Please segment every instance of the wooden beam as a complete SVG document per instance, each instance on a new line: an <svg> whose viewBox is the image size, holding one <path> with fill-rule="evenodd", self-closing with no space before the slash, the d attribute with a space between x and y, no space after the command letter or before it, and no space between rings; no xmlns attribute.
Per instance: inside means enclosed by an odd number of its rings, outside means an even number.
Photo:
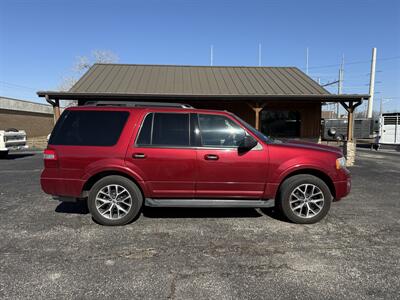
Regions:
<svg viewBox="0 0 400 300"><path fill-rule="evenodd" d="M256 104L254 105L248 102L247 104L250 106L255 113L255 123L254 125L257 130L260 130L260 113L264 108L266 104L267 103L261 103L263 104L258 103L254 103Z"/></svg>
<svg viewBox="0 0 400 300"><path fill-rule="evenodd" d="M346 102L340 102L341 104L345 109L348 113L348 117L347 136L347 140L349 141L353 141L354 135L354 114L355 108L362 104L362 101L349 101L348 105Z"/></svg>

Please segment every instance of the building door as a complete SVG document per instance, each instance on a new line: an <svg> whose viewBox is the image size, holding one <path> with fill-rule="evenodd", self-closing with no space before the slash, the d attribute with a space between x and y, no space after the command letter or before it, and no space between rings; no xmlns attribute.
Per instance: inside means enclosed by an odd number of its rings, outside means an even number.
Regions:
<svg viewBox="0 0 400 300"><path fill-rule="evenodd" d="M263 133L272 137L287 137L296 138L300 137L301 125L301 116L300 112L296 111L282 110L272 110L274 111L266 110L261 111L261 130Z"/></svg>

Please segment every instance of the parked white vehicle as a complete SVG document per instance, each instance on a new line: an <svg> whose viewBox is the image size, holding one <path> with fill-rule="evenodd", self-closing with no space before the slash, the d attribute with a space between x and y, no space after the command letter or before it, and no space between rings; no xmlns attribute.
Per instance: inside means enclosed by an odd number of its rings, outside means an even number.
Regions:
<svg viewBox="0 0 400 300"><path fill-rule="evenodd" d="M23 130L12 129L0 130L0 157L5 156L8 154L9 150L17 150L26 149L29 147L25 144L27 143L26 138L26 132Z"/></svg>
<svg viewBox="0 0 400 300"><path fill-rule="evenodd" d="M381 144L400 145L400 113L383 113L380 118L379 141L378 143Z"/></svg>

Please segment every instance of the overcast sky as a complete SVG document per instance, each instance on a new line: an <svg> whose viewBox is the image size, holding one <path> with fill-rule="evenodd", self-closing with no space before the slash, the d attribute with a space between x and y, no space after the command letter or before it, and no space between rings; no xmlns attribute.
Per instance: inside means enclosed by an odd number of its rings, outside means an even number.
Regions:
<svg viewBox="0 0 400 300"><path fill-rule="evenodd" d="M262 64L272 66L296 66L305 71L307 46L309 49L309 75L323 83L336 80L340 61L344 53L344 93L368 93L371 52L372 47L378 47L376 109L380 98L391 98L385 101L385 108L400 110L400 1L390 0L339 0L323 1L319 0L233 1L177 1L97 1L81 0L77 1L57 0L0 0L0 95L42 102L34 93L38 90L56 89L63 77L72 74L72 66L77 56L89 55L93 49L109 49L118 55L120 63L161 64L181 64L208 65L210 61L210 45L214 45L214 65L258 65L258 44L262 43ZM334 86L328 90L334 93L338 88Z"/></svg>

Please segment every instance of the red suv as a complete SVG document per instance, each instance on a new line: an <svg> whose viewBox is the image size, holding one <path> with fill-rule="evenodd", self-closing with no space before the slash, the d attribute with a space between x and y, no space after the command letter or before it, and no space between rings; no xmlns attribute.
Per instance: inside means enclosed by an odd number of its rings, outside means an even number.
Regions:
<svg viewBox="0 0 400 300"><path fill-rule="evenodd" d="M44 154L44 168L41 178L42 189L62 201L68 201L87 198L89 210L97 222L106 225L122 225L131 222L139 213L143 205L161 207L277 207L288 220L297 223L313 223L322 219L327 213L333 200L338 200L349 193L351 184L349 173L345 166L345 160L339 148L295 141L283 142L267 137L230 112L197 109L179 104L124 102L126 103L94 102L88 105L66 109L55 126Z"/></svg>

